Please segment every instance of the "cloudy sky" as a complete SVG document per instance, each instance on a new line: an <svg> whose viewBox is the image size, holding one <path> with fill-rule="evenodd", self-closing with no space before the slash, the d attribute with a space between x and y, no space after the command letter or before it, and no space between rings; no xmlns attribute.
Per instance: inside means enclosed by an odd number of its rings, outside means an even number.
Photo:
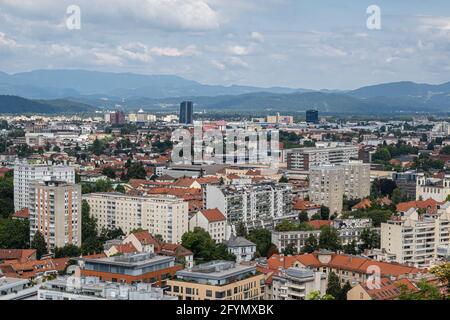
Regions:
<svg viewBox="0 0 450 320"><path fill-rule="evenodd" d="M376 83L406 80L431 83L450 82L450 1L444 0L181 0L0 0L0 70L10 73L49 68L58 69L67 68L151 74L174 74L207 84L273 86L320 89L349 89ZM75 4L81 8L81 30L69 30L66 25L67 7ZM378 5L381 10L381 30L369 30L366 25L368 5Z"/></svg>

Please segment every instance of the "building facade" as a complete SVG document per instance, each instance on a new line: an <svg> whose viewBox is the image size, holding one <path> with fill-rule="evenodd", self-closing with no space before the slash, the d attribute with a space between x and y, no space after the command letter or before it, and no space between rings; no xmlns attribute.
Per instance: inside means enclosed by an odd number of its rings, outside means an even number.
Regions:
<svg viewBox="0 0 450 320"><path fill-rule="evenodd" d="M226 218L218 209L207 209L196 212L190 219L189 222L189 230L192 231L197 227L199 227L207 231L210 235L213 240L217 243L221 243L228 239L228 230Z"/></svg>
<svg viewBox="0 0 450 320"><path fill-rule="evenodd" d="M305 148L291 149L287 151L287 166L288 170L307 171L312 167L326 165L343 163L347 163L351 160L358 160L358 146L341 146L339 147L325 147Z"/></svg>
<svg viewBox="0 0 450 320"><path fill-rule="evenodd" d="M170 243L180 243L182 235L187 232L189 227L188 212L188 202L174 196L165 195L143 196L132 196L119 193L96 193L84 195L83 199L87 201L90 207L90 214L97 219L98 227L108 229L121 228L125 234L129 234L132 230L140 228L147 230L154 235L161 235L164 241Z"/></svg>
<svg viewBox="0 0 450 320"><path fill-rule="evenodd" d="M175 296L182 300L262 300L265 293L265 288L264 275L257 272L254 266L237 265L233 262L227 261L214 261L196 266L191 270L181 270L176 273L176 278L166 281L169 288L167 294Z"/></svg>
<svg viewBox="0 0 450 320"><path fill-rule="evenodd" d="M438 258L438 250L439 246L450 245L450 202L446 202L438 211L437 215L420 215L413 207L401 217L381 224L381 248L391 254L395 254L397 263L410 264L420 268L432 265L434 260Z"/></svg>
<svg viewBox="0 0 450 320"><path fill-rule="evenodd" d="M57 247L61 248L67 245L81 246L82 222L82 214L81 185L55 181L46 181L44 182L32 182L30 186L30 207L29 211L30 231L30 241L33 240L37 232L40 232L45 238L48 248L52 250Z"/></svg>
<svg viewBox="0 0 450 320"><path fill-rule="evenodd" d="M141 282L151 284L155 286L164 286L169 278L174 276L177 271L182 269L181 265L175 263L175 257L156 255L152 253L131 253L122 255L105 258L91 259L93 258L77 258L78 262L81 268L81 276L88 277L97 277L102 281L132 284Z"/></svg>
<svg viewBox="0 0 450 320"><path fill-rule="evenodd" d="M267 287L267 292L270 296L269 300L306 300L310 293L316 291L320 292L321 297L326 294L327 282L327 277L324 273L304 268L291 268L282 271L280 274L272 276L272 283L268 289Z"/></svg>
<svg viewBox="0 0 450 320"><path fill-rule="evenodd" d="M59 181L64 181L68 183L75 183L75 172L74 167L63 165L36 165L17 161L14 166L14 201L15 211L18 211L24 208L28 208L30 200L30 183L34 181L42 182L53 179Z"/></svg>
<svg viewBox="0 0 450 320"><path fill-rule="evenodd" d="M193 124L193 102L191 101L183 101L180 105L180 113L179 118L180 124L189 125L189 124Z"/></svg>
<svg viewBox="0 0 450 320"><path fill-rule="evenodd" d="M264 228L274 229L274 219L283 217L292 213L292 187L288 184L260 183L260 184L236 186L221 186L207 185L206 190L206 208L218 208L225 216L229 225L231 226L231 232L235 234L235 228L238 223L243 222L247 229Z"/></svg>
<svg viewBox="0 0 450 320"><path fill-rule="evenodd" d="M309 193L310 201L317 204L323 205L330 208L330 214L339 214L342 212L344 195L349 199L362 199L370 195L370 165L357 161L349 161L351 162L334 165L326 165L310 168L309 175Z"/></svg>

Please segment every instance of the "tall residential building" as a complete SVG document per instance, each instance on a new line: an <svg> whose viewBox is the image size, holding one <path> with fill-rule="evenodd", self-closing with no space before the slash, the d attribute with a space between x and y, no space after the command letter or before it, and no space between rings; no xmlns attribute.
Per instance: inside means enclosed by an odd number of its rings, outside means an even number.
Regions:
<svg viewBox="0 0 450 320"><path fill-rule="evenodd" d="M307 110L306 113L306 121L307 123L311 123L315 124L319 123L319 112L316 110Z"/></svg>
<svg viewBox="0 0 450 320"><path fill-rule="evenodd" d="M179 118L180 124L182 124L186 125L193 124L193 102L191 101L183 101L180 105L180 114Z"/></svg>
<svg viewBox="0 0 450 320"><path fill-rule="evenodd" d="M132 196L119 193L95 193L82 196L90 206L90 214L97 219L99 228L104 228L108 229L121 228L125 234L129 234L133 229L141 228L148 231L154 235L158 234L162 236L164 241L170 243L180 243L182 235L189 230L188 211L188 202L174 196L165 195L143 196Z"/></svg>
<svg viewBox="0 0 450 320"><path fill-rule="evenodd" d="M75 183L75 172L74 167L65 165L35 165L19 161L15 163L14 170L14 201L15 211L18 211L24 208L28 208L30 199L30 183L34 181L42 182L51 180L64 181L68 183Z"/></svg>
<svg viewBox="0 0 450 320"><path fill-rule="evenodd" d="M114 111L116 112L106 113L105 116L105 122L115 125L124 124L126 121L125 113L122 111Z"/></svg>
<svg viewBox="0 0 450 320"><path fill-rule="evenodd" d="M81 202L81 185L75 184L69 184L65 182L53 181L47 181L45 182L32 182L30 186L30 206L29 210L30 230L30 240L33 240L35 235L38 231L43 235L50 250L52 250L56 247L60 248L69 245L81 246L82 221Z"/></svg>
<svg viewBox="0 0 450 320"><path fill-rule="evenodd" d="M324 165L336 164L349 162L351 160L358 160L358 146L341 146L339 147L330 147L302 148L292 149L287 151L287 166L288 170L308 171L312 167Z"/></svg>
<svg viewBox="0 0 450 320"><path fill-rule="evenodd" d="M392 254L396 254L396 262L407 264L411 264L417 267L429 267L437 257L437 250L439 246L450 246L450 201L441 206L438 210L437 214L429 215L420 215L416 209L412 208L400 217L381 224L381 248Z"/></svg>
<svg viewBox="0 0 450 320"><path fill-rule="evenodd" d="M229 261L213 261L201 265L195 266L190 270L181 270L176 273L176 278L166 281L169 288L166 293L170 295L179 297L180 300L262 300L264 296L265 278L264 274L258 274L255 266L247 265L239 265Z"/></svg>
<svg viewBox="0 0 450 320"><path fill-rule="evenodd" d="M278 218L282 218L292 214L292 187L288 184L261 183L252 185L226 186L207 185L206 190L206 206L208 209L217 208L224 214L232 228L232 232L235 233L235 227L239 222L243 222L247 229L264 228L274 229L274 221Z"/></svg>
<svg viewBox="0 0 450 320"><path fill-rule="evenodd" d="M323 205L330 208L330 214L340 214L343 206L343 198L344 194L348 199L362 199L370 195L370 165L357 161L352 161L336 165L329 165L314 167L310 168L309 175L309 193L310 201L314 203Z"/></svg>

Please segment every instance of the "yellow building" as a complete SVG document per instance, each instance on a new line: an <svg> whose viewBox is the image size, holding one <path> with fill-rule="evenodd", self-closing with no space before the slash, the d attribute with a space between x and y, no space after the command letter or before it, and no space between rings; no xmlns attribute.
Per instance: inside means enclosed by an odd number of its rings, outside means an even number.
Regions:
<svg viewBox="0 0 450 320"><path fill-rule="evenodd" d="M259 274L254 266L242 265L238 265L233 262L227 261L213 261L195 267L191 270L181 270L176 273L176 279L168 280L167 284L170 289L166 292L170 295L179 297L180 300L262 300L264 296L264 288L265 279L263 274Z"/></svg>

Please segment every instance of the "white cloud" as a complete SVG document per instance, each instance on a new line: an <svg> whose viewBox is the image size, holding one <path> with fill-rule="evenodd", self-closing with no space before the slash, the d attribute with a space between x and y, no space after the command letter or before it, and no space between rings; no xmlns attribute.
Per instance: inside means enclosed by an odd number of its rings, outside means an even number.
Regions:
<svg viewBox="0 0 450 320"><path fill-rule="evenodd" d="M261 33L257 32L251 32L250 36L251 40L252 40L259 43L264 43L265 39L263 35Z"/></svg>
<svg viewBox="0 0 450 320"><path fill-rule="evenodd" d="M75 2L81 8L81 13L82 23L86 22L97 25L101 24L106 25L111 29L120 28L130 22L134 25L138 24L143 28L158 28L166 30L197 31L204 31L217 29L220 25L219 17L216 11L210 7L207 0L97 0L93 1L89 0L79 0ZM21 17L27 20L34 20L38 21L44 19L55 21L61 21L65 19L66 15L66 10L68 6L74 4L72 0L50 1L52 0L23 0L19 1L11 0L0 0L4 13Z"/></svg>
<svg viewBox="0 0 450 320"><path fill-rule="evenodd" d="M240 56L244 56L250 54L251 50L249 47L242 46L238 45L232 45L228 47L228 52L234 55Z"/></svg>

